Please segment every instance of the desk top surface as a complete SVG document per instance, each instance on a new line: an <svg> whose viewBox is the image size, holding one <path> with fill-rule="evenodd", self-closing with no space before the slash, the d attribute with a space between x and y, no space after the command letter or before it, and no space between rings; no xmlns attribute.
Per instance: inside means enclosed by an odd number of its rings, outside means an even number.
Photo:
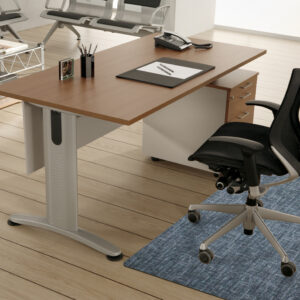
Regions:
<svg viewBox="0 0 300 300"><path fill-rule="evenodd" d="M95 57L95 77L87 79L80 78L79 59L75 63L75 77L62 82L58 78L58 67L54 67L47 70L0 85L0 95L9 97L37 104L118 123L129 125L153 113L201 87L205 86L232 71L265 54L265 50L215 42L212 50L198 50L191 48L182 52L173 51L168 49L154 47L153 34L142 38L98 53ZM184 60L212 65L216 68L173 89L117 78L116 75L135 68L162 57L170 57ZM194 40L198 42L204 41Z"/></svg>

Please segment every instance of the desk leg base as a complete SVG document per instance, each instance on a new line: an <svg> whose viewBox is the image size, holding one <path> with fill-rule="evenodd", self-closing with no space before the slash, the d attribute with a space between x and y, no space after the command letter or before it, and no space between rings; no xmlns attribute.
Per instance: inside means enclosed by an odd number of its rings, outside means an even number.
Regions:
<svg viewBox="0 0 300 300"><path fill-rule="evenodd" d="M155 157L151 157L151 160L154 162L164 161L162 159Z"/></svg>
<svg viewBox="0 0 300 300"><path fill-rule="evenodd" d="M112 261L114 257L117 260L122 258L122 254L120 249L110 243L99 237L90 233L79 228L75 231L71 231L60 228L49 224L46 218L30 216L18 215L12 215L9 219L9 224L27 225L47 230L49 230L62 235L70 238L77 241L98 251L108 256Z"/></svg>

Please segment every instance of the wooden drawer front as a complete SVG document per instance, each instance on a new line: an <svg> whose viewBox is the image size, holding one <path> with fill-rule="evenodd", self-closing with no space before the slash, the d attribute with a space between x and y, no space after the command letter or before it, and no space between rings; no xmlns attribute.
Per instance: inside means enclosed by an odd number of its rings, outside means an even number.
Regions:
<svg viewBox="0 0 300 300"><path fill-rule="evenodd" d="M255 100L256 90L257 76L254 76L243 82L237 87L231 90L229 94L228 104L227 109L227 115L226 122L248 122L253 123L254 113L254 106L247 106L246 103L248 101Z"/></svg>
<svg viewBox="0 0 300 300"><path fill-rule="evenodd" d="M253 123L254 111L254 110L247 112L247 115L245 111L243 114L242 112L240 116L236 117L232 118L234 119L229 120L229 122L238 122Z"/></svg>
<svg viewBox="0 0 300 300"><path fill-rule="evenodd" d="M252 119L251 123L252 121L253 123L254 110L254 106L247 106L245 102L253 100L255 99L256 88L255 86L245 92L243 92L234 99L236 100L230 101L229 99L228 108L227 121L231 122L236 119L240 122L248 122L249 118L249 115Z"/></svg>
<svg viewBox="0 0 300 300"><path fill-rule="evenodd" d="M254 111L254 106L247 106L246 103L249 100L253 100L254 98L250 99L245 100L247 101L238 101L240 102L233 104L235 105L230 105L230 108L229 108L227 121L229 122L233 122L233 119L236 119L240 122L248 122L249 118L248 117L249 115L252 119L251 123L252 121L253 123Z"/></svg>
<svg viewBox="0 0 300 300"><path fill-rule="evenodd" d="M257 76L255 76L242 83L237 87L231 90L229 97L229 101L232 102L236 101L240 101L241 99L249 101L254 99L256 90ZM253 97L253 93L254 91L254 95Z"/></svg>

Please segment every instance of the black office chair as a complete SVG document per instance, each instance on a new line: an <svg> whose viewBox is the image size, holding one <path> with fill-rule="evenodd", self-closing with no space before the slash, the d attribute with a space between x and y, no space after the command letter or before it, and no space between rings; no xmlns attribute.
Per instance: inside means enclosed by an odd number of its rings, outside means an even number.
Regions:
<svg viewBox="0 0 300 300"><path fill-rule="evenodd" d="M200 245L199 258L202 263L211 263L214 254L207 248L210 244L239 225L243 224L245 234L252 235L255 225L268 240L281 256L281 271L286 276L292 276L296 270L295 264L289 261L287 254L275 238L262 219L275 220L296 223L300 223L300 217L287 214L263 208L263 204L260 198L272 186L282 184L300 176L300 129L299 118L300 96L300 69L294 69L290 81L285 97L281 106L276 104L262 101L249 101L247 105L257 105L273 110L274 120L270 128L258 125L245 123L227 123L220 127L214 135L197 150L194 154L189 157L191 161L195 160L208 165L210 169L218 173L217 188L221 190L226 188L230 194L248 191L248 197L245 205L237 205L207 204L193 205L189 207L188 217L191 222L196 223L201 219L198 210L217 211L236 215L237 216ZM280 176L287 174L291 175L288 178L271 184L260 185L260 176L274 174Z"/></svg>

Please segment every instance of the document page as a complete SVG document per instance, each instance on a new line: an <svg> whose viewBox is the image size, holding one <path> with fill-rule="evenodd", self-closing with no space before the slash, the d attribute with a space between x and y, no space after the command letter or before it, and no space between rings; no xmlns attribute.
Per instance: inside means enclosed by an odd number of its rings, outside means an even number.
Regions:
<svg viewBox="0 0 300 300"><path fill-rule="evenodd" d="M136 70L141 71L160 75L181 79L186 79L202 72L204 70L192 68L180 66L172 64L160 62L154 62L152 63L147 65Z"/></svg>

